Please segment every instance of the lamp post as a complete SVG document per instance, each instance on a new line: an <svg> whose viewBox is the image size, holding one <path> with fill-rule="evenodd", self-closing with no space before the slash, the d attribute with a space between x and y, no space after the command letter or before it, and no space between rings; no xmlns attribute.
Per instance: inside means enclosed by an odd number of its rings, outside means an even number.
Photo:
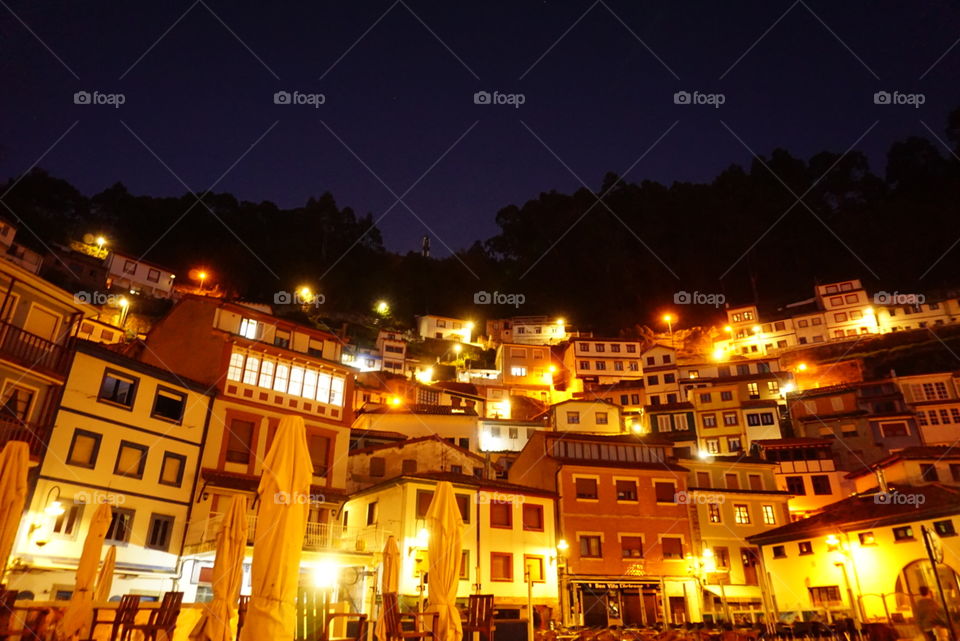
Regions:
<svg viewBox="0 0 960 641"><path fill-rule="evenodd" d="M849 549L842 544L836 535L831 534L825 539L828 546L828 551L833 551L838 553L838 560L834 562L834 566L840 569L843 577L854 620L858 630L862 628L863 619L862 604L855 596L852 582L851 582L847 568L847 561L852 559Z"/></svg>
<svg viewBox="0 0 960 641"><path fill-rule="evenodd" d="M676 348L675 344L673 331L672 326L674 319L673 315L668 313L663 316L663 321L667 323L670 336L671 347Z"/></svg>
<svg viewBox="0 0 960 641"><path fill-rule="evenodd" d="M556 547L557 553L558 591L558 598L561 615L561 622L565 627L569 622L567 607L565 603L566 585L565 586L566 578L566 553L569 548L569 546L565 539L560 539L557 543Z"/></svg>

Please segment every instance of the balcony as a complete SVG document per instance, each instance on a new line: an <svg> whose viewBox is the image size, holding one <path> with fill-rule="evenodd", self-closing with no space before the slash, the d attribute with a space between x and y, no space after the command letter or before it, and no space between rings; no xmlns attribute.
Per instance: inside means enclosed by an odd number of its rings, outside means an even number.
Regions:
<svg viewBox="0 0 960 641"><path fill-rule="evenodd" d="M40 337L4 321L0 321L0 359L6 359L26 368L57 377L62 378L66 375L69 365L69 353L63 346Z"/></svg>
<svg viewBox="0 0 960 641"><path fill-rule="evenodd" d="M382 549L386 537L379 528L372 527L364 528L346 528L338 523L316 523L308 522L302 549L306 551L371 552ZM191 537L195 541L186 545L185 553L200 553L216 549L216 539L221 527L224 514L214 514L197 526L201 528L198 536ZM247 544L253 546L257 520L257 515L247 515Z"/></svg>
<svg viewBox="0 0 960 641"><path fill-rule="evenodd" d="M782 474L825 472L832 472L837 470L833 459L813 459L811 460L787 461L780 461L778 472Z"/></svg>
<svg viewBox="0 0 960 641"><path fill-rule="evenodd" d="M39 461L42 453L46 446L49 435L49 427L6 418L0 418L0 451L10 441L22 441L27 442L31 460Z"/></svg>

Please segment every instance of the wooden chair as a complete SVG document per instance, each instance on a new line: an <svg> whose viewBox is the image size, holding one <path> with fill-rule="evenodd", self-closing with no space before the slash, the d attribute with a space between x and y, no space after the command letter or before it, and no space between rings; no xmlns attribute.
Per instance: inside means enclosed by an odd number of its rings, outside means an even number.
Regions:
<svg viewBox="0 0 960 641"><path fill-rule="evenodd" d="M367 622L367 615L358 613L335 613L328 614L326 628L323 632L322 641L362 641L366 638ZM349 623L350 619L355 619L358 623L356 634L352 636L338 637L331 636L331 624L338 619L345 619Z"/></svg>
<svg viewBox="0 0 960 641"><path fill-rule="evenodd" d="M438 624L439 614L435 612L427 613L410 613L404 614L400 613L398 597L397 593L385 593L382 595L383 601L383 614L387 641L402 641L406 639L435 639L434 632ZM414 620L415 630L403 630L403 619ZM421 621L429 618L431 622L429 630L423 628Z"/></svg>
<svg viewBox="0 0 960 641"><path fill-rule="evenodd" d="M110 641L117 641L121 628L127 628L135 624L135 619L140 607L140 601L141 597L138 595L122 595L118 606L115 610L104 608L95 608L94 611L93 623L90 629L90 639L87 641L93 641L93 631L99 625L111 625ZM112 619L103 619L99 618L101 612L111 612L115 613Z"/></svg>
<svg viewBox="0 0 960 641"><path fill-rule="evenodd" d="M161 631L165 633L165 640L172 640L173 634L180 611L184 592L166 592L163 597L160 607L152 611L148 623L131 625L124 628L122 641L129 641L131 635L135 630L142 633L145 641L157 641L158 635Z"/></svg>
<svg viewBox="0 0 960 641"><path fill-rule="evenodd" d="M468 596L467 617L462 625L465 638L469 633L472 640L472 632L477 632L481 635L481 639L487 641L493 641L493 633L495 629L494 620L494 594L476 594Z"/></svg>
<svg viewBox="0 0 960 641"><path fill-rule="evenodd" d="M241 631L243 627L249 606L251 596L239 596L237 615L238 617L236 638L239 639Z"/></svg>

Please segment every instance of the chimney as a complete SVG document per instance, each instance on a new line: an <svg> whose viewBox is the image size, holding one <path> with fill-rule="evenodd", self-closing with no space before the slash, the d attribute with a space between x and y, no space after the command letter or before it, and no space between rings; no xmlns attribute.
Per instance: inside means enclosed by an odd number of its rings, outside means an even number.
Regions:
<svg viewBox="0 0 960 641"><path fill-rule="evenodd" d="M885 494L889 494L889 489L886 482L885 475L882 468L878 466L875 471L875 475L877 479L879 489L881 493Z"/></svg>

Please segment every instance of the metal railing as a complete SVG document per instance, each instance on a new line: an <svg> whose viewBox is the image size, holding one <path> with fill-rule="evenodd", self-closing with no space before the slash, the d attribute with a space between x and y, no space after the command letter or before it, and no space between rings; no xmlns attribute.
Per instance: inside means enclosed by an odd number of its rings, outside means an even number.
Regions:
<svg viewBox="0 0 960 641"><path fill-rule="evenodd" d="M369 532L369 528L347 528L338 523L322 523L308 522L302 548L309 551L344 551L357 552L374 551L368 547L379 542L382 547L381 537ZM224 514L216 513L203 520L202 529L197 540L187 544L187 547L197 552L213 549L216 545L216 538L221 528ZM247 514L247 544L253 546L258 516Z"/></svg>
<svg viewBox="0 0 960 641"><path fill-rule="evenodd" d="M69 365L69 353L65 347L24 330L5 321L0 321L0 359L8 359L30 369L35 369L61 376L66 375Z"/></svg>

